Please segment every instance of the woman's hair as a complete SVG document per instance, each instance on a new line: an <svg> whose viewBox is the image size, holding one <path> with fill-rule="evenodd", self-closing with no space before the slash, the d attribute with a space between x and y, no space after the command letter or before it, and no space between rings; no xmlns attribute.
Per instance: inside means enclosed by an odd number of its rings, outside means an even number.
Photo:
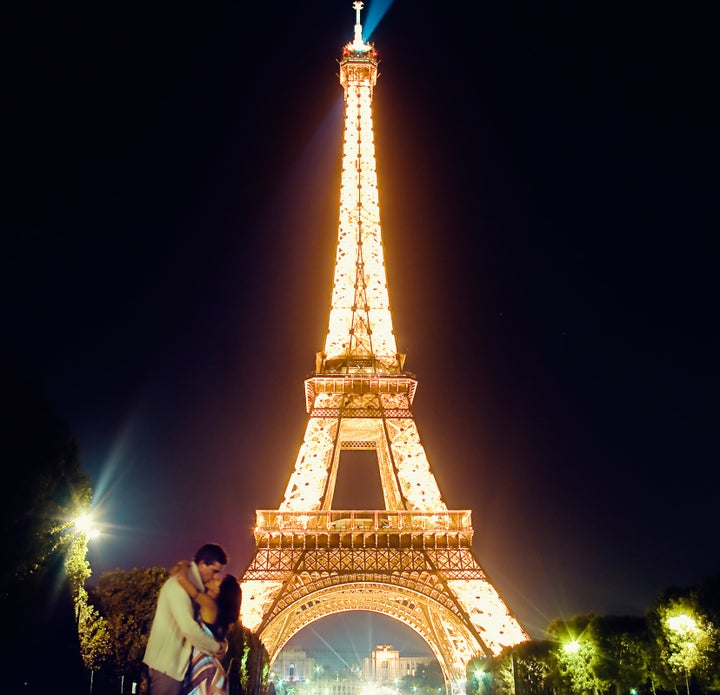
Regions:
<svg viewBox="0 0 720 695"><path fill-rule="evenodd" d="M224 638L232 624L236 623L239 619L241 599L242 594L240 584L234 575L226 574L223 578L220 585L217 600L218 612L213 631L219 639Z"/></svg>

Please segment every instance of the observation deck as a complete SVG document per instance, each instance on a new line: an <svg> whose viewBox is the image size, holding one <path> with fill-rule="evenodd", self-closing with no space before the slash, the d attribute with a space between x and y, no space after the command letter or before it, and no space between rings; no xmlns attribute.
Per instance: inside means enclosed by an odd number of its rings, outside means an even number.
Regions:
<svg viewBox="0 0 720 695"><path fill-rule="evenodd" d="M356 373L338 374L326 373L316 374L305 380L306 409L308 413L313 412L313 405L318 394L336 394L359 395L369 394L400 395L407 396L408 405L412 403L417 389L417 382L413 375L405 374L393 375L365 374ZM334 411L323 416L337 417L340 411ZM317 412L314 416L322 416ZM409 415L404 413L404 418Z"/></svg>
<svg viewBox="0 0 720 695"><path fill-rule="evenodd" d="M470 510L450 510L438 512L375 510L334 510L296 511L257 510L254 534L258 547L273 548L287 547L318 548L379 547L454 548L467 548L471 546L473 533Z"/></svg>

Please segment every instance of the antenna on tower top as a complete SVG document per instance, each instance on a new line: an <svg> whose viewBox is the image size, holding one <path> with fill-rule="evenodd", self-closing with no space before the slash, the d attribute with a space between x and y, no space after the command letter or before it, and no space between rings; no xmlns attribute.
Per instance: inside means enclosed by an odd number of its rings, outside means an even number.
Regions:
<svg viewBox="0 0 720 695"><path fill-rule="evenodd" d="M353 3L353 7L356 11L356 22L354 28L354 40L352 46L354 50L362 51L367 50L368 46L363 42L362 35L362 25L360 21L360 15L361 11L365 4L359 0L357 0Z"/></svg>
<svg viewBox="0 0 720 695"><path fill-rule="evenodd" d="M360 23L360 13L363 7L364 7L364 3L358 0L357 0L353 3L353 7L356 11L356 30Z"/></svg>

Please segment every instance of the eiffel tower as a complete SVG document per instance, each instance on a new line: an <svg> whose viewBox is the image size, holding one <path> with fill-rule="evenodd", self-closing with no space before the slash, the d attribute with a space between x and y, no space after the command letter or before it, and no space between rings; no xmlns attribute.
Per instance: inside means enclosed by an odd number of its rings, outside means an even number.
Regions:
<svg viewBox="0 0 720 695"><path fill-rule="evenodd" d="M317 354L314 374L305 380L307 428L280 508L256 511L255 553L242 577L242 623L259 634L272 662L289 639L305 626L333 613L362 610L379 612L404 623L426 640L443 670L448 693L463 693L466 665L474 656L494 654L530 638L488 579L472 552L471 510L448 510L430 468L411 408L418 381L404 369L405 356L398 353L393 329L382 244L371 102L378 74L378 57L373 44L363 42L360 15L363 2L354 2L356 17L353 40L344 46L339 64L345 104L340 203L336 259L328 330L323 351ZM381 510L335 510L332 505L341 451L370 449L377 457L385 508Z"/></svg>

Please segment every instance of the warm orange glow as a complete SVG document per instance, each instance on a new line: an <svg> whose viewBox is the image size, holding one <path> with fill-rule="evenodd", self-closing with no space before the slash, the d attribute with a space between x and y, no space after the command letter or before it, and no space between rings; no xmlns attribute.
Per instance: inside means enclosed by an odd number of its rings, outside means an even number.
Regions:
<svg viewBox="0 0 720 695"><path fill-rule="evenodd" d="M344 90L345 112L337 250L328 329L323 352L318 353L314 374L304 382L308 425L279 509L258 511L254 530L257 552L243 579L242 621L246 627L259 632L272 660L296 632L322 617L342 611L371 610L396 618L418 632L433 649L453 695L461 695L466 663L483 651L496 655L504 648L529 639L473 556L471 511L448 510L431 469L412 411L417 381L404 370L404 355L398 354L391 315L382 242L372 115L372 97L377 78L377 57L372 45L363 43L359 14L362 2L356 2L357 19L354 40L344 46L339 79ZM342 450L368 450L376 452L385 510L335 510L332 505Z"/></svg>
<svg viewBox="0 0 720 695"><path fill-rule="evenodd" d="M253 631L257 631L267 610L272 604L278 591L282 588L282 581L256 580L243 580L242 586L241 621L243 626Z"/></svg>
<svg viewBox="0 0 720 695"><path fill-rule="evenodd" d="M469 580L449 580L449 584L475 627L485 643L494 655L498 655L505 646L517 644L529 638L518 622L510 613L506 605L494 587L485 579L471 579ZM465 660L467 664L474 655L471 655Z"/></svg>

